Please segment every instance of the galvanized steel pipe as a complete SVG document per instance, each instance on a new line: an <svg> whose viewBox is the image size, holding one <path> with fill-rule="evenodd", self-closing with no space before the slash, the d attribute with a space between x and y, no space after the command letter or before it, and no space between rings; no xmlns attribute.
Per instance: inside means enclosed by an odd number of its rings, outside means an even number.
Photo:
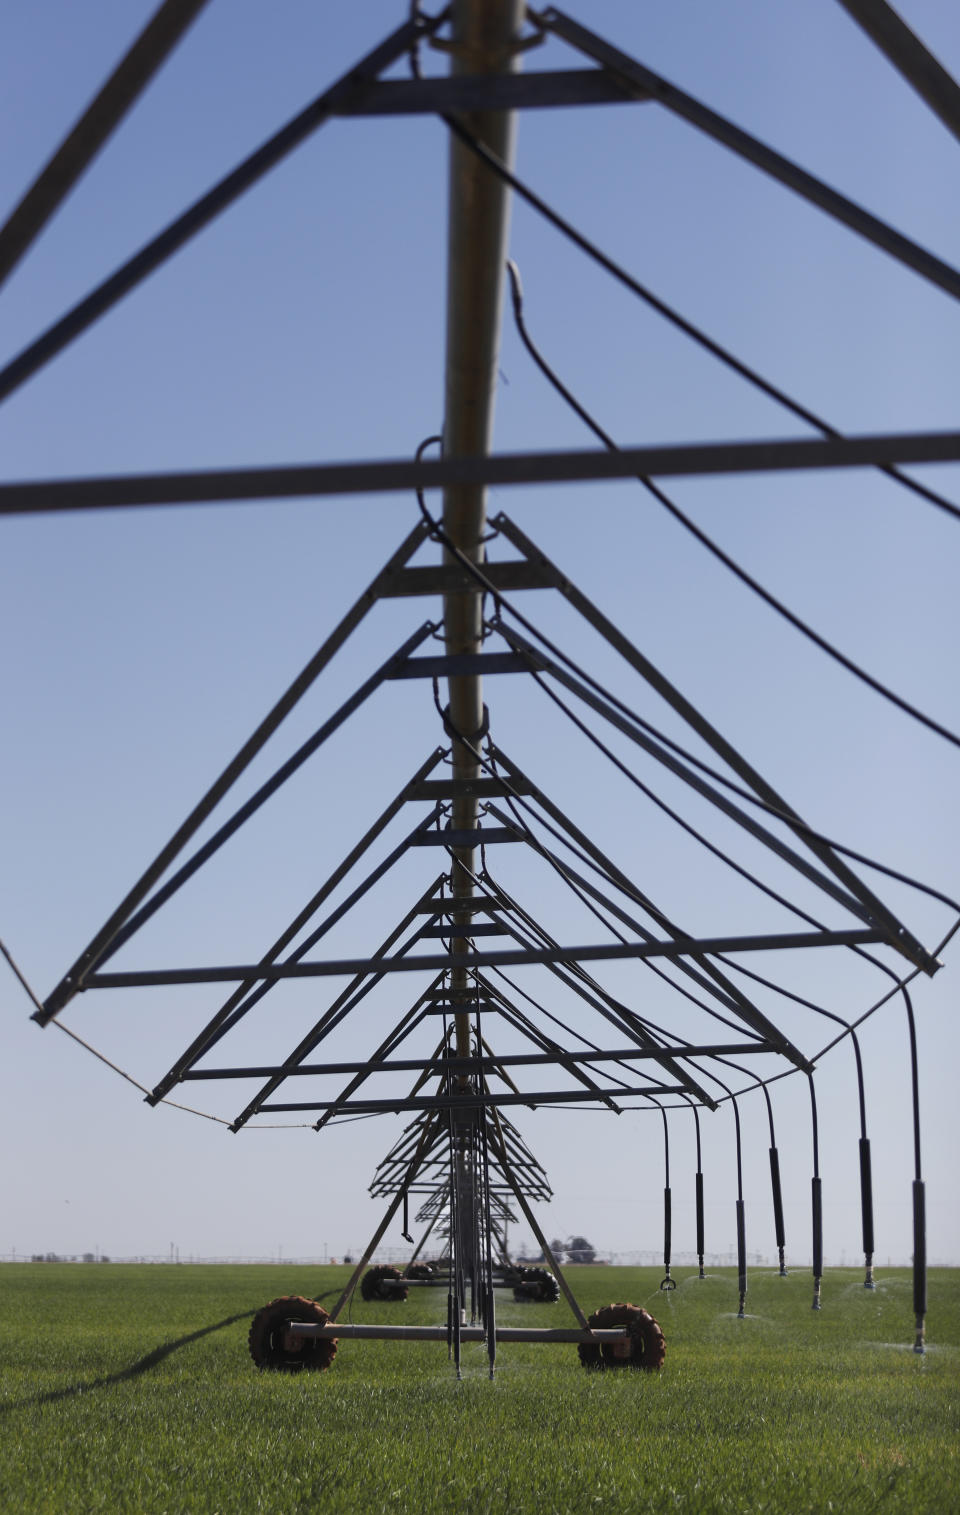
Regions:
<svg viewBox="0 0 960 1515"><path fill-rule="evenodd" d="M459 141L450 138L447 318L443 447L446 458L487 455L491 446L509 217L509 189ZM514 71L524 10L523 0L455 0L452 9L452 73L457 74L499 74ZM472 561L482 563L487 491L483 485L457 485L444 489L443 526L451 542ZM445 651L451 655L479 653L482 642L482 595L478 588L447 594L444 600ZM481 676L467 674L448 678L450 726L476 745L481 739L484 710ZM512 112L473 112L463 118L471 133L508 165L512 164L515 120ZM453 854L465 867L453 866L453 897L471 896L476 849L458 846ZM480 777L480 768L464 743L453 736L453 777L472 781ZM477 799L460 795L453 800L452 828L471 831L477 825ZM456 1015L457 1054L469 1056L469 1015L463 1010ZM450 986L457 991L468 988L467 968L454 968ZM453 954L469 951L465 937L453 937ZM469 913L454 915L454 927L469 927ZM455 561L446 549L445 559Z"/></svg>

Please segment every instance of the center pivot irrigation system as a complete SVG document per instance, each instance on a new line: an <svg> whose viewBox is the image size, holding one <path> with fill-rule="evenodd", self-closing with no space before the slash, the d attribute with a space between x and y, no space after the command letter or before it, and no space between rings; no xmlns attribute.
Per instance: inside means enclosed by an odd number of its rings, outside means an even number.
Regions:
<svg viewBox="0 0 960 1515"><path fill-rule="evenodd" d="M253 1090L229 1125L237 1133L285 1114L307 1115L315 1130L364 1115L409 1117L370 1188L389 1205L341 1297L329 1312L305 1297L277 1299L256 1315L249 1342L260 1367L327 1368L341 1338L444 1340L460 1373L462 1342L485 1342L492 1376L499 1342L575 1342L585 1366L659 1368L665 1355L661 1329L645 1309L618 1302L586 1318L531 1208L551 1197L547 1176L505 1110L565 1106L649 1111L664 1128L663 1289L672 1289L669 1125L692 1121L696 1134L696 1250L704 1277L705 1215L701 1130L722 1108L733 1112L740 1315L746 1310L747 1254L740 1107L747 1097L765 1102L776 1247L784 1274L786 1239L773 1095L788 1074L808 1081L812 1122L813 1306L820 1309L823 1233L815 1071L828 1051L847 1046L856 1080L865 1287L874 1287L873 1181L859 1025L881 1008L902 1004L908 1023L903 1119L914 1145L913 1226L915 1350L924 1351L926 1253L916 1036L909 982L938 971L945 939L925 945L883 895L892 877L898 901L915 888L956 913L951 899L841 845L798 809L504 511L487 516L490 485L628 479L638 483L745 584L826 654L948 743L958 738L863 671L755 581L675 506L660 481L671 476L871 467L954 517L960 510L901 465L960 460L960 432L844 436L664 303L541 200L514 170L515 111L600 103L673 113L956 300L960 273L554 7L537 11L518 0L458 0L437 15L413 10L393 33L0 372L0 396L9 395L329 119L426 113L440 118L451 137L444 426L411 459L0 484L0 511L18 513L404 491L418 499L417 523L33 1015L45 1027L84 996L160 986L222 985L223 1001L149 1091L152 1106L195 1084L241 1079ZM376 692L393 680L433 695L435 747L330 873L277 938L242 962L195 967L119 968L111 961ZM508 211L514 194L700 347L811 430L799 440L619 448L550 368L525 327L519 271L509 262ZM485 703L484 679L519 674L537 699L633 797L621 810L617 858L499 745L495 702ZM202 5L167 0L0 233L0 276L7 276ZM379 601L425 600L427 618L235 809L229 793ZM508 293L521 337L541 371L602 444L598 451L491 453L502 309ZM761 930L693 929L657 901L656 858L631 840L653 808L757 900ZM948 129L960 137L960 91L883 0L841 1ZM307 978L325 1005L296 1045L267 1063L228 1058L242 1022ZM380 882L403 876L408 894L390 932L360 957L318 956L324 935L363 912ZM433 1326L344 1323L342 1316L358 1285L363 1298L401 1302L412 1288L443 1288L447 1317ZM849 1016L813 997L800 968L811 955L853 958L865 997ZM597 676L529 610L529 591L553 595L603 652ZM568 1330L497 1324L496 1289L527 1302L566 1298L577 1323ZM405 1270L368 1264L396 1215L426 1228ZM520 71L520 60L547 37L568 47L575 68ZM522 1217L539 1242L543 1266L526 1267L510 1259L507 1226ZM363 1015L372 1002L392 1006L388 1030L371 1051ZM349 1021L358 1055L331 1061L324 1041ZM449 54L450 75L425 77L420 54L425 44ZM634 683L630 699L611 688L615 664ZM541 919L543 900L568 900L557 921ZM411 77L380 78L408 58ZM724 844L711 839L710 817L722 819ZM427 492L442 491L442 512L432 513Z"/></svg>

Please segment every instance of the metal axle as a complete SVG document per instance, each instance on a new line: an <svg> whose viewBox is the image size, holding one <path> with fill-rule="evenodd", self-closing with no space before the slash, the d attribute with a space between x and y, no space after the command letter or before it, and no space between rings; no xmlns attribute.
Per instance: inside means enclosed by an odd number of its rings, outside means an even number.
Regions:
<svg viewBox="0 0 960 1515"><path fill-rule="evenodd" d="M448 1341L447 1326L416 1326L365 1324L320 1324L291 1321L286 1330L291 1337L315 1337L345 1339ZM595 1344L630 1340L626 1327L594 1330L575 1328L530 1328L497 1326L494 1333L497 1342L522 1342ZM485 1327L461 1324L460 1341L484 1342L488 1339Z"/></svg>

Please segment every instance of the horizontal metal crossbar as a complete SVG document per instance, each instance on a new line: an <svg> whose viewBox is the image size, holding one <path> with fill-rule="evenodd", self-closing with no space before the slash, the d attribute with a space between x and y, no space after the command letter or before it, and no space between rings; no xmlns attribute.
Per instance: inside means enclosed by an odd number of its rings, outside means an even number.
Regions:
<svg viewBox="0 0 960 1515"><path fill-rule="evenodd" d="M869 929L641 942L464 954L438 954L291 963L97 973L88 977L87 988L122 988L194 983L329 976L353 976L357 974L445 970L454 965L465 969L625 959L678 958L698 954L715 954L837 946L852 947L886 942L884 933Z"/></svg>
<svg viewBox="0 0 960 1515"><path fill-rule="evenodd" d="M614 1097L619 1101L629 1096L640 1097L683 1094L689 1092L684 1085L647 1084L632 1088L602 1088L549 1091L534 1090L520 1093L496 1094L474 1091L453 1095L418 1096L401 1099L287 1102L265 1103L258 1107L254 1114L309 1112L332 1110L342 1113L400 1113L448 1108L464 1111L509 1105L541 1106L545 1104L580 1103Z"/></svg>
<svg viewBox="0 0 960 1515"><path fill-rule="evenodd" d="M455 563L435 566L403 568L384 574L377 584L377 597L384 598L430 595L476 590L478 581L465 569ZM484 578L497 589L506 592L555 587L559 577L543 566L522 560L509 560L479 565Z"/></svg>
<svg viewBox="0 0 960 1515"><path fill-rule="evenodd" d="M452 676L529 673L531 668L530 660L513 652L501 652L448 656L440 655L409 658L391 673L390 678L394 680L427 677L448 677Z"/></svg>
<svg viewBox="0 0 960 1515"><path fill-rule="evenodd" d="M531 791L531 784L527 779L511 776L508 787L507 782L491 778L462 779L450 778L420 780L410 784L405 792L405 797L410 800L421 799L431 800L457 798L463 796L481 798L502 798L509 794L528 795Z"/></svg>
<svg viewBox="0 0 960 1515"><path fill-rule="evenodd" d="M493 922L472 924L468 926L456 926L449 922L444 925L429 926L421 932L421 937L425 939L436 938L448 938L454 935L468 935L472 938L477 937L501 936L510 934L504 926Z"/></svg>
<svg viewBox="0 0 960 1515"><path fill-rule="evenodd" d="M455 1015L459 1012L461 1016L467 1011L498 1011L500 1007L496 1000L469 1000L462 1004L427 1004L424 1008L424 1015Z"/></svg>
<svg viewBox="0 0 960 1515"><path fill-rule="evenodd" d="M522 834L507 827L490 827L486 828L466 829L452 828L419 832L411 841L411 846L417 847L434 846L444 846L469 848L478 847L482 844L518 843L526 840Z"/></svg>
<svg viewBox="0 0 960 1515"><path fill-rule="evenodd" d="M308 1338L318 1337L326 1339L435 1341L445 1343L449 1339L447 1326L416 1326L361 1324L332 1322L328 1325L291 1321L287 1329L292 1336ZM595 1330L575 1328L496 1327L494 1332L497 1342L579 1343L586 1344L629 1340L628 1328L602 1328ZM483 1342L488 1339L485 1327L464 1325L459 1328L460 1341Z"/></svg>
<svg viewBox="0 0 960 1515"><path fill-rule="evenodd" d="M0 483L0 514L9 514L352 494L398 493L460 485L502 485L759 472L860 467L899 463L960 462L960 431L938 431L815 438L625 447L614 453L597 449L503 454L415 461L402 459L355 463L311 464L140 475L124 475ZM378 585L378 595L446 592L475 587L473 578L456 565L399 570ZM551 583L533 563L481 564L482 571L498 588L545 587ZM496 574L508 569L530 582L498 584Z"/></svg>
<svg viewBox="0 0 960 1515"><path fill-rule="evenodd" d="M421 997L424 1001L447 1001L453 1004L460 1006L477 1002L484 1003L496 1003L490 993L482 992L478 995L475 989L469 985L461 990L454 990L449 986L428 989Z"/></svg>
<svg viewBox="0 0 960 1515"><path fill-rule="evenodd" d="M490 913L506 910L506 904L495 899L480 896L470 897L455 901L451 896L447 896L434 900L417 907L417 913L452 915L468 913Z"/></svg>
<svg viewBox="0 0 960 1515"><path fill-rule="evenodd" d="M414 1288L421 1289L441 1287L449 1287L450 1277L447 1272L426 1278L412 1278L405 1275L398 1279L381 1278L378 1285L379 1289L388 1291ZM494 1289L512 1290L518 1286L510 1280L493 1278L491 1285ZM510 1195L514 1191L504 1184L497 1190L491 1184L491 1192ZM417 1192L415 1185L410 1187L409 1192ZM379 1191L374 1197L381 1197L384 1191Z"/></svg>
<svg viewBox="0 0 960 1515"><path fill-rule="evenodd" d="M519 74L438 76L431 78L377 82L359 87L354 97L347 96L338 102L332 113L345 116L416 114L437 114L449 111L493 111L578 105L628 103L649 99L649 93L600 68L544 71Z"/></svg>
<svg viewBox="0 0 960 1515"><path fill-rule="evenodd" d="M582 1052L564 1052L562 1057L549 1053L511 1054L501 1056L425 1059L412 1058L378 1062L368 1060L319 1064L303 1064L287 1069L280 1065L261 1065L231 1068L192 1069L183 1075L183 1081L215 1080L247 1077L268 1078L280 1074L287 1076L345 1075L356 1072L381 1073L414 1072L460 1074L475 1074L495 1072L502 1067L554 1065L562 1061L569 1063L592 1063L652 1060L664 1056L678 1057L739 1056L778 1051L771 1044L759 1042L739 1042L726 1044L617 1049Z"/></svg>

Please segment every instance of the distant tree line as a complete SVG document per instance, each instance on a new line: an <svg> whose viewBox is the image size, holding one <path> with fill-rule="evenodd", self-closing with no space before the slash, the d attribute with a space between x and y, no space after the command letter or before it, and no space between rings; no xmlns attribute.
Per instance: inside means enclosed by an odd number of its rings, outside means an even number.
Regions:
<svg viewBox="0 0 960 1515"><path fill-rule="evenodd" d="M92 1263L96 1262L107 1263L111 1260L109 1256L103 1255L98 1256L92 1253L84 1253L80 1259L75 1256L62 1256L52 1252L44 1254L32 1254L30 1260L34 1263L56 1263L81 1261L85 1263Z"/></svg>
<svg viewBox="0 0 960 1515"><path fill-rule="evenodd" d="M565 1240L555 1238L550 1240L550 1249L559 1263L579 1264L590 1264L596 1261L597 1254L596 1249L585 1236L574 1235ZM543 1252L531 1261L543 1263L548 1260Z"/></svg>

